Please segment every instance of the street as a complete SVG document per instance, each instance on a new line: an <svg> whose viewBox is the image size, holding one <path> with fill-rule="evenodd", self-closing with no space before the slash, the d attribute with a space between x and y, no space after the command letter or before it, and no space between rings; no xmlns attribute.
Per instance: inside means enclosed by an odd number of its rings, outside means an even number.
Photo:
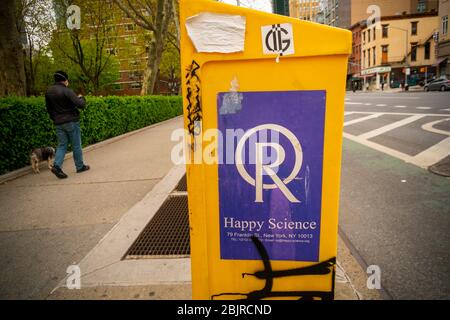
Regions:
<svg viewBox="0 0 450 320"><path fill-rule="evenodd" d="M343 159L341 184L340 233L364 266L377 265L381 268L381 282L386 298L401 299L448 299L450 290L450 219L450 179L429 172L426 168L436 163L450 163L450 93L446 92L399 92L395 93L347 93L345 107Z"/></svg>

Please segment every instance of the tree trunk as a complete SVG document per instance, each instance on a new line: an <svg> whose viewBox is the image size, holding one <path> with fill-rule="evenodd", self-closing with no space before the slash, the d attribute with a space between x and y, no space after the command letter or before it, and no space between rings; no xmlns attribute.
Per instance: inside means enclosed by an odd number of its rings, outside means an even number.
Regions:
<svg viewBox="0 0 450 320"><path fill-rule="evenodd" d="M17 95L22 96L26 95L26 81L24 67L24 62L23 53L21 49L20 38L16 25L16 0L1 0L0 3L0 84L0 96Z"/></svg>
<svg viewBox="0 0 450 320"><path fill-rule="evenodd" d="M155 86L157 78L159 67L162 57L164 46L164 40L160 39L158 36L150 45L146 68L144 72L143 83L141 90L141 95L149 95L154 93Z"/></svg>
<svg viewBox="0 0 450 320"><path fill-rule="evenodd" d="M152 94L154 91L155 85L164 47L168 32L169 25L172 18L174 8L173 7L173 2L171 1L158 0L157 5L156 32L153 33L154 38L150 45L147 63L147 67L144 73L143 85L141 91L141 95L145 95Z"/></svg>

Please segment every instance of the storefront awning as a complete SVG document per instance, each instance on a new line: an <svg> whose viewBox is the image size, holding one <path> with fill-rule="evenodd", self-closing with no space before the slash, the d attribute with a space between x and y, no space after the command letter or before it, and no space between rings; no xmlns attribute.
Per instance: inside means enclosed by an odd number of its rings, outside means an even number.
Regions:
<svg viewBox="0 0 450 320"><path fill-rule="evenodd" d="M431 66L438 66L442 63L448 59L448 57L443 57L445 58L439 58L436 62L436 63Z"/></svg>

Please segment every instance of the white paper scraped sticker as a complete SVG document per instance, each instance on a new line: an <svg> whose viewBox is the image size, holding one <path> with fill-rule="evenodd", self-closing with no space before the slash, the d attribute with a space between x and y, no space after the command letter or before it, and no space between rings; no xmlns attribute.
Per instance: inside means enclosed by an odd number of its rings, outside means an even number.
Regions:
<svg viewBox="0 0 450 320"><path fill-rule="evenodd" d="M262 36L262 40L263 54L276 54L280 56L290 55L295 53L294 45L293 29L291 23L285 23L283 24L275 24L261 27Z"/></svg>
<svg viewBox="0 0 450 320"><path fill-rule="evenodd" d="M186 20L186 24L187 32L195 47L198 52L206 52L229 53L244 51L245 33L246 20L245 17L237 15L216 14L214 13L205 12L191 17Z"/></svg>

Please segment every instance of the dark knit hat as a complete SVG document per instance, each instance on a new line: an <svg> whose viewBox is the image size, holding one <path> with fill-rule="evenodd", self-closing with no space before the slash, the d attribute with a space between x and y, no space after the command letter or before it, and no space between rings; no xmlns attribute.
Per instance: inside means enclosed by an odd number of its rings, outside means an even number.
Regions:
<svg viewBox="0 0 450 320"><path fill-rule="evenodd" d="M54 74L54 78L55 82L62 82L68 80L68 76L66 72L62 71L56 71Z"/></svg>

